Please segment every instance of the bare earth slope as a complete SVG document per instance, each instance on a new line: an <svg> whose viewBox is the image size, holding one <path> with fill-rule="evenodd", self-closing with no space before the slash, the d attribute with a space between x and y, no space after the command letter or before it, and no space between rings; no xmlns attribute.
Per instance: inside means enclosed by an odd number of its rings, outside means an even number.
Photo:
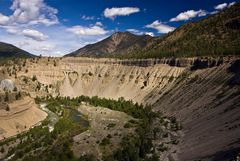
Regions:
<svg viewBox="0 0 240 161"><path fill-rule="evenodd" d="M0 140L1 140L8 137L16 135L22 132L27 130L39 122L43 120L47 117L47 114L38 108L33 99L29 97L26 97L21 100L15 101L14 102L9 104L10 111L2 110L0 112Z"/></svg>
<svg viewBox="0 0 240 161"><path fill-rule="evenodd" d="M209 69L205 69L197 71L193 74L191 74L193 78L186 80L180 80L178 84L176 85L157 102L155 104L155 110L159 110L166 114L175 116L180 119L184 126L184 135L182 140L179 145L179 151L177 152L180 160L188 161L199 160L213 160L215 161L230 160L232 155L236 155L240 148L240 91L239 86L228 86L229 80L231 79L232 75L227 72L228 65L225 64L221 66Z"/></svg>

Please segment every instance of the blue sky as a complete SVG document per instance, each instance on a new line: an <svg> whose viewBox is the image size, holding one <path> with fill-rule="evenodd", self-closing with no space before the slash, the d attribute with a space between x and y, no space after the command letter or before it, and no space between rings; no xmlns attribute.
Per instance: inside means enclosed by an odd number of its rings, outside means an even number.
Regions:
<svg viewBox="0 0 240 161"><path fill-rule="evenodd" d="M86 45L103 39L117 31L128 31L140 35L147 34L153 36L157 36L171 32L176 28L187 22L197 20L218 12L234 4L234 0L210 0L206 1L200 0L170 0L166 1L160 0L77 0L0 0L0 41L10 43L37 55L41 54L48 56L60 56L68 53Z"/></svg>

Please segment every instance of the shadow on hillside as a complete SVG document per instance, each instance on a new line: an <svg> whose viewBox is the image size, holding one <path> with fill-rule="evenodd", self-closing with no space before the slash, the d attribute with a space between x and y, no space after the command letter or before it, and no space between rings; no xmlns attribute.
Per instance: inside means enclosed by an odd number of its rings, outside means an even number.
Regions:
<svg viewBox="0 0 240 161"><path fill-rule="evenodd" d="M228 69L229 72L234 73L234 76L229 80L228 84L231 85L239 85L240 83L240 60L236 60Z"/></svg>
<svg viewBox="0 0 240 161"><path fill-rule="evenodd" d="M213 158L213 161L230 161L234 160L234 159L237 155L238 154L240 153L240 147L236 148L233 148L225 151L221 151L216 153Z"/></svg>

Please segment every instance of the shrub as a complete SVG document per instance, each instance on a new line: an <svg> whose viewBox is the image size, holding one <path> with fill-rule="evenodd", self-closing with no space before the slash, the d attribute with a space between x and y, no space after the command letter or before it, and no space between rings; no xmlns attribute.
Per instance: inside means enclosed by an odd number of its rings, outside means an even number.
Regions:
<svg viewBox="0 0 240 161"><path fill-rule="evenodd" d="M5 96L4 101L7 102L9 101L9 97L8 92L5 92Z"/></svg>
<svg viewBox="0 0 240 161"><path fill-rule="evenodd" d="M109 128L109 129L115 127L117 125L115 123L111 123L106 126Z"/></svg>
<svg viewBox="0 0 240 161"><path fill-rule="evenodd" d="M81 156L78 160L79 161L96 161L96 158L92 155L85 155Z"/></svg>
<svg viewBox="0 0 240 161"><path fill-rule="evenodd" d="M15 99L18 100L19 100L20 97L21 99L21 93L19 92L15 95Z"/></svg>
<svg viewBox="0 0 240 161"><path fill-rule="evenodd" d="M147 81L144 81L143 83L146 88L147 85Z"/></svg>
<svg viewBox="0 0 240 161"><path fill-rule="evenodd" d="M6 110L6 111L10 111L9 105L7 105Z"/></svg>
<svg viewBox="0 0 240 161"><path fill-rule="evenodd" d="M89 72L88 74L89 76L93 76L93 73Z"/></svg>
<svg viewBox="0 0 240 161"><path fill-rule="evenodd" d="M107 137L103 139L100 144L101 146L105 146L109 144L110 144L110 139Z"/></svg>
<svg viewBox="0 0 240 161"><path fill-rule="evenodd" d="M129 123L126 123L124 126L124 128L131 128L133 126Z"/></svg>
<svg viewBox="0 0 240 161"><path fill-rule="evenodd" d="M28 79L25 77L24 76L23 80L25 83L26 85L28 83Z"/></svg>
<svg viewBox="0 0 240 161"><path fill-rule="evenodd" d="M32 78L32 81L36 81L37 79L36 75L35 74Z"/></svg>

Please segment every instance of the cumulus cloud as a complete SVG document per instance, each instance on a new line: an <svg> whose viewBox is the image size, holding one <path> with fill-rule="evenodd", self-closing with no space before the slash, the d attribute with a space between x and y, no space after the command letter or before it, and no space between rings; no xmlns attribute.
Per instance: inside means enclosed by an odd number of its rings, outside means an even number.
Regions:
<svg viewBox="0 0 240 161"><path fill-rule="evenodd" d="M43 34L43 33L40 32L36 30L26 29L24 30L23 30L22 34L26 37L28 37L34 40L39 41L44 41L48 39L48 36Z"/></svg>
<svg viewBox="0 0 240 161"><path fill-rule="evenodd" d="M33 1L25 0L14 0L12 5L11 8L13 11L13 15L11 16L11 20L12 18L14 22L21 23L39 24L43 24L48 26L51 25L56 24L58 23L58 19L56 15L58 12L58 10L49 6L45 4L43 0L31 0Z"/></svg>
<svg viewBox="0 0 240 161"><path fill-rule="evenodd" d="M216 10L221 10L227 7L229 5L227 3L224 3L220 4L214 7Z"/></svg>
<svg viewBox="0 0 240 161"><path fill-rule="evenodd" d="M20 29L14 26L6 26L5 28L7 33L15 35L20 34L21 34L21 31L19 30Z"/></svg>
<svg viewBox="0 0 240 161"><path fill-rule="evenodd" d="M179 14L174 18L172 18L171 17L170 22L181 21L185 21L193 18L198 17L206 16L207 14L207 12L203 10L199 10L197 11L193 10L190 10L183 12Z"/></svg>
<svg viewBox="0 0 240 161"><path fill-rule="evenodd" d="M102 26L104 25L100 22L96 22L96 24L94 25L98 26Z"/></svg>
<svg viewBox="0 0 240 161"><path fill-rule="evenodd" d="M176 29L175 28L162 23L163 22L161 22L157 20L152 23L145 26L146 28L150 28L155 29L159 32L157 33L167 33L172 31Z"/></svg>
<svg viewBox="0 0 240 161"><path fill-rule="evenodd" d="M115 7L111 8L106 8L104 11L104 16L107 18L114 19L118 16L125 16L135 13L140 12L140 9L136 7L122 7L120 8Z"/></svg>
<svg viewBox="0 0 240 161"><path fill-rule="evenodd" d="M218 10L222 10L228 7L230 7L236 3L237 2L232 2L228 4L226 3L219 4L214 7L214 9Z"/></svg>
<svg viewBox="0 0 240 161"><path fill-rule="evenodd" d="M0 25L7 25L9 22L9 17L4 15L0 13Z"/></svg>
<svg viewBox="0 0 240 161"><path fill-rule="evenodd" d="M87 27L79 25L66 29L68 30L66 31L68 31L78 36L90 36L103 35L108 33L109 32L105 30L100 26L94 25L96 26Z"/></svg>
<svg viewBox="0 0 240 161"><path fill-rule="evenodd" d="M146 32L140 31L136 29L127 29L127 31L137 35L148 35L153 37L154 35L154 33L150 32Z"/></svg>
<svg viewBox="0 0 240 161"><path fill-rule="evenodd" d="M145 32L145 35L148 35L154 37L154 33L152 32Z"/></svg>
<svg viewBox="0 0 240 161"><path fill-rule="evenodd" d="M236 3L237 2L233 2L229 3L228 7L230 7Z"/></svg>
<svg viewBox="0 0 240 161"><path fill-rule="evenodd" d="M234 5L236 2L232 2L228 4L226 3L219 4L214 7L215 10L211 12L210 13L210 14L214 14L218 13L222 10L228 7L228 8Z"/></svg>
<svg viewBox="0 0 240 161"><path fill-rule="evenodd" d="M4 26L5 25L13 25L11 26L17 25L21 25L21 24L25 25L29 25L42 24L48 26L52 25L57 24L59 23L58 19L56 15L59 11L56 9L51 7L44 3L44 0L30 0L32 1L26 0L13 0L13 2L10 8L13 12L11 15L7 16L0 13L0 25Z"/></svg>
<svg viewBox="0 0 240 161"><path fill-rule="evenodd" d="M137 35L143 35L145 33L136 29L127 29L127 31Z"/></svg>

